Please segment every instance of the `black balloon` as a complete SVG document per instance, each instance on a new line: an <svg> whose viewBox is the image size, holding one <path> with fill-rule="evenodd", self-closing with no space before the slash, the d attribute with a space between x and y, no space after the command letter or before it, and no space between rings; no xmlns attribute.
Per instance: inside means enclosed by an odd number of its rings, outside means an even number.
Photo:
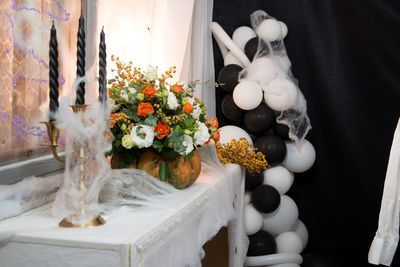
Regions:
<svg viewBox="0 0 400 267"><path fill-rule="evenodd" d="M261 103L258 107L254 109L247 112L246 113L244 117L244 122L245 124L247 129L252 133L256 135L259 135L269 130L274 126L276 118L275 116L275 112L271 109L265 104Z"/></svg>
<svg viewBox="0 0 400 267"><path fill-rule="evenodd" d="M272 186L263 184L254 189L251 196L251 201L254 207L259 211L264 213L268 213L272 212L277 209L279 205L281 200L280 193Z"/></svg>
<svg viewBox="0 0 400 267"><path fill-rule="evenodd" d="M239 72L242 70L242 67L238 65L234 64L229 64L222 68L218 76L218 83L222 84L221 85L221 88L228 92L232 93L234 89L238 83Z"/></svg>
<svg viewBox="0 0 400 267"><path fill-rule="evenodd" d="M249 245L248 249L247 256L260 256L265 255L272 254L276 253L276 244L275 240L272 235L266 232L261 230L255 234L248 236L249 238Z"/></svg>
<svg viewBox="0 0 400 267"><path fill-rule="evenodd" d="M275 126L275 133L280 137L285 140L289 140L289 127L287 125L278 123Z"/></svg>
<svg viewBox="0 0 400 267"><path fill-rule="evenodd" d="M279 136L273 135L265 135L267 136L262 136L258 138L254 144L254 146L259 149L257 150L264 154L269 165L275 165L281 163L284 159L286 155L287 150L286 146L284 142Z"/></svg>
<svg viewBox="0 0 400 267"><path fill-rule="evenodd" d="M246 125L243 124L243 125L238 126L240 127L248 133L253 143L253 144L257 141L255 140L259 137L257 135L253 134L247 129Z"/></svg>
<svg viewBox="0 0 400 267"><path fill-rule="evenodd" d="M255 37L251 39L246 43L244 50L246 55L250 61L252 61L257 51L258 47L258 37Z"/></svg>
<svg viewBox="0 0 400 267"><path fill-rule="evenodd" d="M243 120L244 115L245 111L241 109L235 104L233 99L232 94L228 94L223 98L221 106L222 112L226 118L230 119L230 120L238 122Z"/></svg>
<svg viewBox="0 0 400 267"><path fill-rule="evenodd" d="M251 191L255 188L259 186L263 183L264 179L264 177L263 173L259 173L255 172L251 173L246 170L245 181L245 190L247 191Z"/></svg>
<svg viewBox="0 0 400 267"><path fill-rule="evenodd" d="M338 266L331 258L326 255L318 254L314 253L312 254L308 254L303 256L303 263L300 265L303 267L336 267Z"/></svg>

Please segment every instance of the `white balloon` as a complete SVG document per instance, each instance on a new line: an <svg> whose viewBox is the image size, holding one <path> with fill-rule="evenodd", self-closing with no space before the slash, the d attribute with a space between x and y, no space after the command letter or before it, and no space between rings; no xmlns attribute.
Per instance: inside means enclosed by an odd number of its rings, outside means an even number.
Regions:
<svg viewBox="0 0 400 267"><path fill-rule="evenodd" d="M247 66L246 71L246 80L250 80L251 81L260 83L262 85L266 85L272 81L278 74L278 70L274 62L270 59L266 57L259 57L261 58L256 58L251 64Z"/></svg>
<svg viewBox="0 0 400 267"><path fill-rule="evenodd" d="M224 66L231 64L235 64L240 66L243 67L243 65L232 52L228 52L224 58Z"/></svg>
<svg viewBox="0 0 400 267"><path fill-rule="evenodd" d="M228 143L233 139L239 140L240 138L244 138L251 144L253 144L251 138L248 133L241 128L236 126L231 125L227 125L220 128L219 127L220 133L220 141L223 145L224 144Z"/></svg>
<svg viewBox="0 0 400 267"><path fill-rule="evenodd" d="M244 201L245 205L249 204L251 200L251 194L253 193L249 192L246 192L245 194Z"/></svg>
<svg viewBox="0 0 400 267"><path fill-rule="evenodd" d="M298 235L298 234L292 231L288 231L281 234L276 237L275 239L277 246L277 253L287 253L300 254L303 248L303 244L301 239Z"/></svg>
<svg viewBox="0 0 400 267"><path fill-rule="evenodd" d="M263 230L268 232L273 235L278 235L284 232L288 231L293 228L294 224L298 221L298 209L296 204L288 195L281 196L281 201L279 207L274 211L270 213L263 213L264 221Z"/></svg>
<svg viewBox="0 0 400 267"><path fill-rule="evenodd" d="M280 21L279 22L279 23L281 27L281 35L280 39L282 40L286 37L288 32L288 28L287 26L284 22Z"/></svg>
<svg viewBox="0 0 400 267"><path fill-rule="evenodd" d="M270 265L267 267L300 267L300 265L293 263L285 263L281 264Z"/></svg>
<svg viewBox="0 0 400 267"><path fill-rule="evenodd" d="M270 42L281 39L282 33L282 29L280 24L277 20L273 19L267 19L260 23L260 24L256 30L257 35L267 41Z"/></svg>
<svg viewBox="0 0 400 267"><path fill-rule="evenodd" d="M277 166L266 170L263 172L264 178L264 184L270 185L277 189L280 194L282 195L286 193L290 188L293 183L294 177L293 173L289 172L287 169L281 166Z"/></svg>
<svg viewBox="0 0 400 267"><path fill-rule="evenodd" d="M234 88L233 95L233 99L236 105L240 108L244 110L250 110L254 109L259 106L259 105L262 101L263 97L263 93L261 87L256 83L252 81L244 80L243 80Z"/></svg>
<svg viewBox="0 0 400 267"><path fill-rule="evenodd" d="M307 245L308 241L308 232L306 227L302 221L300 220L298 220L296 224L294 226L292 230L292 231L296 232L302 241L303 247L303 251Z"/></svg>
<svg viewBox="0 0 400 267"><path fill-rule="evenodd" d="M276 111L283 111L288 109L292 107L296 102L298 91L296 85L288 79L280 78L276 78L267 85L264 90L264 99L267 105L272 109Z"/></svg>
<svg viewBox="0 0 400 267"><path fill-rule="evenodd" d="M308 140L304 139L304 143L298 147L295 143L290 141L286 141L287 153L282 165L290 171L297 173L301 173L307 171L314 164L316 157L316 153L314 148L312 144Z"/></svg>
<svg viewBox="0 0 400 267"><path fill-rule="evenodd" d="M241 26L235 30L232 36L232 39L235 44L243 51L246 44L249 40L257 36L253 29L247 26Z"/></svg>
<svg viewBox="0 0 400 267"><path fill-rule="evenodd" d="M279 264L293 263L294 264L301 264L303 261L302 255L296 254L278 253L276 254L272 254L260 256L247 256L244 261L244 265L247 266L260 266L267 265L269 266L274 264L278 265Z"/></svg>
<svg viewBox="0 0 400 267"><path fill-rule="evenodd" d="M244 213L244 221L246 233L248 235L252 235L258 232L262 228L263 224L263 216L256 210L252 204L249 204L245 206Z"/></svg>

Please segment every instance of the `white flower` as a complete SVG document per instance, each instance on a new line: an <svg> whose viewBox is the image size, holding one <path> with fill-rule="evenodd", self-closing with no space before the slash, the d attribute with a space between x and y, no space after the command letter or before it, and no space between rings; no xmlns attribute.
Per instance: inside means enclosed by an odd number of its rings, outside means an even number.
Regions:
<svg viewBox="0 0 400 267"><path fill-rule="evenodd" d="M124 90L122 90L120 94L121 98L126 99L124 100L129 101L129 97L127 92Z"/></svg>
<svg viewBox="0 0 400 267"><path fill-rule="evenodd" d="M169 109L174 110L179 106L178 101L174 93L170 92L168 93L167 104Z"/></svg>
<svg viewBox="0 0 400 267"><path fill-rule="evenodd" d="M135 88L133 88L129 87L128 89L129 93L135 94L137 92Z"/></svg>
<svg viewBox="0 0 400 267"><path fill-rule="evenodd" d="M124 135L122 138L122 146L127 149L131 149L134 145L134 143L131 136L129 135Z"/></svg>
<svg viewBox="0 0 400 267"><path fill-rule="evenodd" d="M194 148L193 144L193 140L191 136L187 135L182 136L184 137L184 141L182 143L186 148L187 149L183 152L179 153L181 155L188 155Z"/></svg>
<svg viewBox="0 0 400 267"><path fill-rule="evenodd" d="M188 102L193 105L194 105L195 99L191 97L188 97L187 102Z"/></svg>
<svg viewBox="0 0 400 267"><path fill-rule="evenodd" d="M209 140L210 136L207 126L204 123L197 121L199 131L196 131L194 135L195 143L197 145L202 145Z"/></svg>
<svg viewBox="0 0 400 267"><path fill-rule="evenodd" d="M149 66L146 72L145 73L145 79L149 81L152 81L158 79L158 67L155 67Z"/></svg>
<svg viewBox="0 0 400 267"><path fill-rule="evenodd" d="M194 119L198 120L200 115L201 115L202 111L199 105L195 105L193 110L191 114Z"/></svg>
<svg viewBox="0 0 400 267"><path fill-rule="evenodd" d="M139 126L134 126L131 131L130 134L135 145L139 148L144 148L149 147L152 145L154 138L154 127L149 126L145 125L137 125Z"/></svg>

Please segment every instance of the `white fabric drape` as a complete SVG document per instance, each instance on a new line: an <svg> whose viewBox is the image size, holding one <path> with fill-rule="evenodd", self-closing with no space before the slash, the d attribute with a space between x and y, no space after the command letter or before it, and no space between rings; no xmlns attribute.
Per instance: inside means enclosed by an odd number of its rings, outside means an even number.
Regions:
<svg viewBox="0 0 400 267"><path fill-rule="evenodd" d="M213 0L121 0L116 2L107 0L89 1L87 9L88 23L87 38L92 40L88 53L88 62L93 62L92 75L96 74L96 62L99 34L103 25L106 36L106 40L108 60L108 78L115 76L110 72L113 67L110 60L111 55L119 56L124 62L132 61L133 65L145 69L150 65L159 67L160 73L175 65L177 71L173 81L193 81L198 80L205 83L197 86L195 96L203 100L207 109L207 117L215 117L214 68L213 64L212 43L210 28L212 14Z"/></svg>
<svg viewBox="0 0 400 267"><path fill-rule="evenodd" d="M381 264L388 266L390 266L397 248L399 237L399 223L400 201L400 118L399 120L394 135L385 181L384 190L381 205L378 227L375 237L371 245L368 257L368 261L372 264L378 265Z"/></svg>

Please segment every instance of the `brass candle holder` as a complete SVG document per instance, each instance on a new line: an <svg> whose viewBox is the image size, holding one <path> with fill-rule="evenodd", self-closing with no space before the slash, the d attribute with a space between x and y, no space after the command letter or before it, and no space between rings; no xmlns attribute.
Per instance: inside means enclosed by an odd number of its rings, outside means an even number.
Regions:
<svg viewBox="0 0 400 267"><path fill-rule="evenodd" d="M78 163L79 169L79 186L78 190L82 192L81 207L80 213L76 216L82 217L86 215L86 204L85 197L87 189L85 182L85 159L87 155L87 146L83 144L80 144L77 146L74 145L74 151L72 154L72 160ZM45 124L47 128L48 134L51 143L43 146L50 146L54 157L56 161L60 163L65 164L65 159L58 156L57 149L59 145L58 140L60 133L59 129L56 127L58 122L52 122L40 122ZM105 224L105 220L99 215L87 222L75 224L70 222L67 218L64 218L59 224L60 227L69 227L82 228L98 226ZM82 116L88 105L82 104L84 105L71 105L73 112Z"/></svg>

